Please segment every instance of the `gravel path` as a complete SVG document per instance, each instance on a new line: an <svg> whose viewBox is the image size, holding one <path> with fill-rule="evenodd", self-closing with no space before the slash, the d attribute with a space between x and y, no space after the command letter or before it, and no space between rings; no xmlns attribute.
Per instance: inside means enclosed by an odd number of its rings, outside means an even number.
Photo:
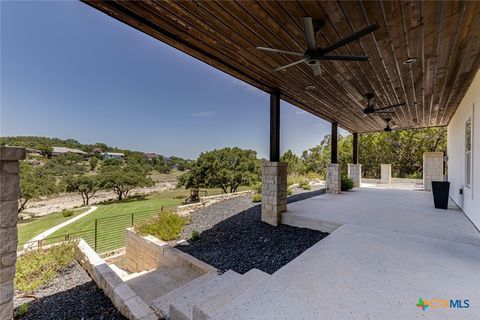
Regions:
<svg viewBox="0 0 480 320"><path fill-rule="evenodd" d="M182 233L182 238L190 239L193 229L201 233L199 239L190 243L176 246L177 248L196 257L201 260L210 264L222 271L231 269L242 274L253 268L272 274L284 265L292 260L328 234L317 231L283 225L276 227L261 222L261 204L251 202L250 196L244 196L223 201L206 208L198 210L193 214L191 222ZM324 188L296 194L289 197L290 203L325 193Z"/></svg>
<svg viewBox="0 0 480 320"><path fill-rule="evenodd" d="M23 298L19 297L15 299L15 313L18 313L18 306L24 303L29 303L28 312L21 319L49 320L74 319L104 319L115 320L125 319L118 311L111 302L96 285L89 276L79 264L75 262L69 267L65 269L54 279L37 290L33 295L39 299L36 301L31 298Z"/></svg>

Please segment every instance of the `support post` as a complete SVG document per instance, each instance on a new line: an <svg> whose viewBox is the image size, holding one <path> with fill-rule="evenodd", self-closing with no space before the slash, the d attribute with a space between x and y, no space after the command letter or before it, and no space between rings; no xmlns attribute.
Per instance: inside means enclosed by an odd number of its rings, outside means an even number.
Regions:
<svg viewBox="0 0 480 320"><path fill-rule="evenodd" d="M280 159L280 94L277 92L270 94L270 162L278 162Z"/></svg>
<svg viewBox="0 0 480 320"><path fill-rule="evenodd" d="M423 182L425 191L430 191L432 187L431 181L444 181L443 176L443 161L444 156L443 152L425 152L423 155Z"/></svg>
<svg viewBox="0 0 480 320"><path fill-rule="evenodd" d="M280 93L272 93L270 99L270 161L265 161L262 166L262 207L261 220L267 223L276 226L281 223L281 213L287 210L287 170L288 164L284 162L279 162L280 158Z"/></svg>
<svg viewBox="0 0 480 320"><path fill-rule="evenodd" d="M338 123L332 123L331 130L331 162L327 170L326 178L327 190L330 193L340 193L341 189L341 179L340 164L338 164Z"/></svg>
<svg viewBox="0 0 480 320"><path fill-rule="evenodd" d="M0 319L13 319L14 279L16 267L18 237L17 231L18 209L18 199L20 190L19 183L19 174L20 170L19 161L25 159L26 153L24 148L2 146L0 149Z"/></svg>
<svg viewBox="0 0 480 320"><path fill-rule="evenodd" d="M353 133L352 136L353 136L352 147L353 145L352 164L348 164L348 175L352 180L354 184L354 187L360 187L361 183L361 164L358 164L358 133Z"/></svg>
<svg viewBox="0 0 480 320"><path fill-rule="evenodd" d="M338 124L336 123L332 123L331 126L331 163L334 164L338 163Z"/></svg>
<svg viewBox="0 0 480 320"><path fill-rule="evenodd" d="M381 164L381 183L384 184L390 184L391 182L391 164Z"/></svg>
<svg viewBox="0 0 480 320"><path fill-rule="evenodd" d="M353 159L352 163L354 164L358 164L358 133L353 133Z"/></svg>

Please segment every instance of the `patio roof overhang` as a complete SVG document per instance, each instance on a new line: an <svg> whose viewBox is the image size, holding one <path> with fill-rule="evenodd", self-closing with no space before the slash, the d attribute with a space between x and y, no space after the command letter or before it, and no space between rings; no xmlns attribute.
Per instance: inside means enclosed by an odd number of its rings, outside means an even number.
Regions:
<svg viewBox="0 0 480 320"><path fill-rule="evenodd" d="M480 2L472 1L457 2L415 1L376 2L371 1L327 2L305 1L258 2L248 1L229 2L213 1L185 2L165 1L85 1L91 6L143 32L266 92L280 92L282 99L326 120L337 123L348 131L362 133L382 130L386 124L379 114L364 116L362 110L366 107L365 92L375 93L378 107L404 102L406 106L396 108L391 117L400 128L417 128L447 125L469 86L480 64ZM336 50L336 54L368 55L370 59L366 62L338 61L321 61L322 75L314 77L310 68L303 63L290 68L285 72L271 72L275 68L295 61L298 57L256 50L257 45L287 50L304 52L307 45L301 26L301 16L324 20L324 30L317 35L317 46L324 47L374 22L381 26L377 31ZM403 64L410 56L418 59L414 64Z"/></svg>

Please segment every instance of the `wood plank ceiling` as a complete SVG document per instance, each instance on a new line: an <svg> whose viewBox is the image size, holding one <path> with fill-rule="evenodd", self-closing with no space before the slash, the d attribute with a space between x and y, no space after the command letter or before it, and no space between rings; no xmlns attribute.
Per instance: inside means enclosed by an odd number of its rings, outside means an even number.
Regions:
<svg viewBox="0 0 480 320"><path fill-rule="evenodd" d="M394 113L389 115L400 128L416 128L447 125L480 66L480 2L468 1L277 1L86 1L89 5L231 75L268 92L280 91L283 99L328 121L336 122L348 131L362 133L382 130L385 126L384 115L363 115L362 109L366 106L365 93L371 92L376 95L375 101L379 107L405 102L406 106L396 108ZM283 72L272 72L274 68L296 61L298 57L260 51L255 47L263 46L304 53L307 44L301 26L301 16L310 16L324 21L325 29L317 35L317 46L324 47L374 22L381 26L377 31L336 50L336 54L369 55L369 62L335 61L321 61L322 75L314 78L310 67L302 63ZM402 63L409 57L417 58L417 62L412 64ZM306 90L307 86L315 86L313 90Z"/></svg>

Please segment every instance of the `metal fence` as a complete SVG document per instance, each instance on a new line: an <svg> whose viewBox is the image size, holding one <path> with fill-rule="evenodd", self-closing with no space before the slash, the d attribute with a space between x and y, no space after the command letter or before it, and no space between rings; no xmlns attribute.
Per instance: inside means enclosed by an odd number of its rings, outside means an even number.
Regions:
<svg viewBox="0 0 480 320"><path fill-rule="evenodd" d="M19 243L19 250L34 248L38 248L55 243L82 238L98 253L103 253L115 250L125 246L125 229L139 222L144 221L160 213L174 208L178 205L170 205L168 206L161 206L160 208L123 214L95 219L93 228L82 230L78 232L65 234L58 236L48 237L38 241L22 243Z"/></svg>

